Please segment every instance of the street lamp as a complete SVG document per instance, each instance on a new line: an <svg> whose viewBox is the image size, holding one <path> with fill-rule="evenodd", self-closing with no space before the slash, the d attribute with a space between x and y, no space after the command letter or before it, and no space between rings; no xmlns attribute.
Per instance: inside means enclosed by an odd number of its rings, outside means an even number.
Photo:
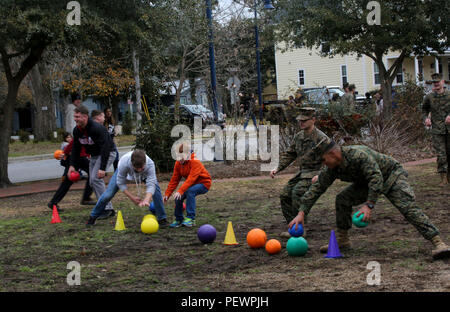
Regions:
<svg viewBox="0 0 450 312"><path fill-rule="evenodd" d="M258 91L258 102L260 106L259 117L260 121L260 125L262 123L263 119L263 109L262 92L261 79L260 62L259 41L259 34L257 22L257 7L260 2L257 1L259 0L254 0L254 8L255 30L256 51L257 65L257 69ZM268 10L272 10L276 8L272 5L271 0L264 0L264 9Z"/></svg>

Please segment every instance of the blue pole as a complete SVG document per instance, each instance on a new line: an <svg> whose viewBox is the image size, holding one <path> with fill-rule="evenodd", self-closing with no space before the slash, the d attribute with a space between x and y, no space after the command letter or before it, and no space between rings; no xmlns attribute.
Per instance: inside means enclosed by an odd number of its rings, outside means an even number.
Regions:
<svg viewBox="0 0 450 312"><path fill-rule="evenodd" d="M259 114L260 124L262 124L263 118L263 107L262 94L261 79L260 62L259 41L259 35L257 23L257 0L254 1L255 29L256 53L257 69L258 94L258 102L260 106Z"/></svg>
<svg viewBox="0 0 450 312"><path fill-rule="evenodd" d="M215 64L214 47L213 32L212 17L211 0L206 0L206 15L208 20L209 32L209 56L211 80L211 84L213 103L214 116L216 123L218 120L218 108L216 96L216 77Z"/></svg>

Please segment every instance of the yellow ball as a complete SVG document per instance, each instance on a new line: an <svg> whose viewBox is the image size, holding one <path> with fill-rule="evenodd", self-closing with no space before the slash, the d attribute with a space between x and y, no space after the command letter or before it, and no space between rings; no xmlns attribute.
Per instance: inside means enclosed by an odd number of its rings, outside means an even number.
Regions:
<svg viewBox="0 0 450 312"><path fill-rule="evenodd" d="M159 224L158 223L155 219L151 218L147 218L143 220L141 224L141 229L143 233L148 234L152 234L157 232L159 228Z"/></svg>
<svg viewBox="0 0 450 312"><path fill-rule="evenodd" d="M151 218L155 220L157 220L155 215L151 214L148 214L144 216L143 221L147 220L145 219Z"/></svg>

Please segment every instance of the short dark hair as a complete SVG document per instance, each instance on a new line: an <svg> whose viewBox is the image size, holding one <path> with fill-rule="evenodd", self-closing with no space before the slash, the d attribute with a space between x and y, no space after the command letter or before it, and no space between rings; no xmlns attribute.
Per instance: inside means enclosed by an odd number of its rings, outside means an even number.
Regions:
<svg viewBox="0 0 450 312"><path fill-rule="evenodd" d="M135 149L137 150L134 150L131 156L131 160L133 167L138 168L142 168L146 163L146 155L144 151L139 149Z"/></svg>
<svg viewBox="0 0 450 312"><path fill-rule="evenodd" d="M75 108L74 111L76 113L81 113L81 114L89 116L89 112L88 108L84 107L86 106L81 105L80 106Z"/></svg>
<svg viewBox="0 0 450 312"><path fill-rule="evenodd" d="M349 91L352 91L356 88L354 84L352 84L348 86Z"/></svg>
<svg viewBox="0 0 450 312"><path fill-rule="evenodd" d="M79 93L74 93L71 95L71 99L73 103L75 100L81 100L81 97Z"/></svg>
<svg viewBox="0 0 450 312"><path fill-rule="evenodd" d="M344 89L349 87L349 83L347 82L343 84L343 87Z"/></svg>
<svg viewBox="0 0 450 312"><path fill-rule="evenodd" d="M103 114L103 112L99 110L93 110L91 113L91 118L94 118L102 114Z"/></svg>

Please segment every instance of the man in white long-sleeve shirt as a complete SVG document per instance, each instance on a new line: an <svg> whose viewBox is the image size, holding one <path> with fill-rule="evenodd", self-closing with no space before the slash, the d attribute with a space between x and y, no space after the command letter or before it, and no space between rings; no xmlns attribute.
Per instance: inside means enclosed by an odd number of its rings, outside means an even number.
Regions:
<svg viewBox="0 0 450 312"><path fill-rule="evenodd" d="M82 104L81 96L77 93L73 93L71 96L72 103L67 104L65 118L65 130L72 135L73 135L73 131L76 126L76 124L74 120L74 109L80 107Z"/></svg>
<svg viewBox="0 0 450 312"><path fill-rule="evenodd" d="M126 196L135 204L141 207L150 206L150 202L153 200L159 225L164 226L168 225L160 188L156 176L154 162L141 150L136 150L127 153L120 158L118 168L110 180L107 189L101 196L92 211L89 219L86 224L88 227L94 225L96 220L103 212L107 204L119 190L123 191ZM134 196L128 189L126 183L127 180L135 182L138 190L138 196ZM145 197L141 198L140 190L142 182L145 183L146 189Z"/></svg>

